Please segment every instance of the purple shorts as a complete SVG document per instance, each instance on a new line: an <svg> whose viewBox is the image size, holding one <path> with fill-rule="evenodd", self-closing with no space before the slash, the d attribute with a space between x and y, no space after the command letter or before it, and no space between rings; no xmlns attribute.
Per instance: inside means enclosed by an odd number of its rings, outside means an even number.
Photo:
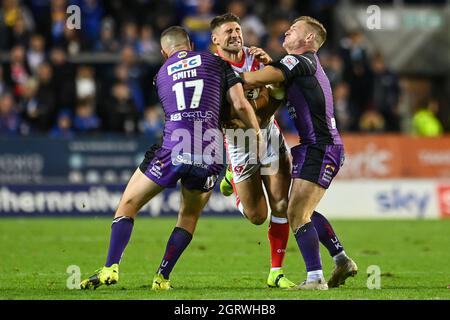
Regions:
<svg viewBox="0 0 450 320"><path fill-rule="evenodd" d="M313 144L309 145L297 145L291 149L293 160L292 178L297 178L306 180L317 184L326 189L330 186L331 182L337 174L340 168L343 164L345 158L343 145L327 145Z"/></svg>
<svg viewBox="0 0 450 320"><path fill-rule="evenodd" d="M207 192L213 189L217 181L219 175L223 168L223 165L215 164L210 165L198 163L194 163L185 158L179 157L172 158L172 150L163 148L159 145L153 145L146 153L143 161L138 168L150 179L162 187L167 188L174 188L179 180L181 180L182 185L188 189L193 190L198 190Z"/></svg>

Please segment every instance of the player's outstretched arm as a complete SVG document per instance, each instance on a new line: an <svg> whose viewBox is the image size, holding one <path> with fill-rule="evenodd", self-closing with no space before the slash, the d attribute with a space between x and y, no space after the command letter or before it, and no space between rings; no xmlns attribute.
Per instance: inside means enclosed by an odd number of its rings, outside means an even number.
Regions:
<svg viewBox="0 0 450 320"><path fill-rule="evenodd" d="M237 83L228 90L227 95L228 102L232 105L236 114L240 118L247 128L251 128L256 130L257 133L260 129L254 110L250 103L245 99L243 88L241 83Z"/></svg>
<svg viewBox="0 0 450 320"><path fill-rule="evenodd" d="M261 157L265 152L265 147L266 143L261 131L254 109L245 97L242 85L241 83L237 83L228 90L227 94L227 98L230 103L234 109L239 118L240 118L247 128L253 129L256 131L256 135L258 147L258 155Z"/></svg>
<svg viewBox="0 0 450 320"><path fill-rule="evenodd" d="M250 89L274 83L284 82L285 78L283 72L279 69L269 65L260 70L252 72L245 72L241 74L241 78L242 78L244 82L244 86L246 89Z"/></svg>
<svg viewBox="0 0 450 320"><path fill-rule="evenodd" d="M259 95L257 99L249 100L255 111L257 118L259 124L261 128L266 127L272 116L283 103L285 94L283 85L278 84L278 86L274 85L264 86L260 88ZM240 120L233 108L231 114L231 119L230 123L232 128L238 128L245 129L246 125Z"/></svg>

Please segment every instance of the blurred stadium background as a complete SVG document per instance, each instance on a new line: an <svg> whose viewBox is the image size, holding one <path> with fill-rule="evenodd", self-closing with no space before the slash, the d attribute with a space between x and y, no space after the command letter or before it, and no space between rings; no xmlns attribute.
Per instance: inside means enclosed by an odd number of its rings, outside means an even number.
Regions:
<svg viewBox="0 0 450 320"><path fill-rule="evenodd" d="M162 62L159 50L159 34L166 26L177 24L187 27L198 49L210 50L209 22L214 15L230 11L241 17L246 45L261 46L275 58L283 56L282 39L292 20L299 15L311 15L323 22L328 31L328 41L318 54L333 86L337 121L346 143L347 161L339 177L320 207L332 217L379 217L434 218L450 216L450 36L450 1L340 1L334 0L296 1L142 0L123 1L77 0L1 0L0 13L0 216L78 215L95 216L112 214L123 187L148 147L160 138L163 127L163 114L151 81ZM178 190L169 190L145 209L144 215L174 215L178 207ZM205 214L236 215L232 201L216 193ZM291 145L296 143L296 133L284 107L276 114L280 124ZM81 29L69 30L66 25L68 5L81 7ZM375 17L371 5L378 5L380 15Z"/></svg>

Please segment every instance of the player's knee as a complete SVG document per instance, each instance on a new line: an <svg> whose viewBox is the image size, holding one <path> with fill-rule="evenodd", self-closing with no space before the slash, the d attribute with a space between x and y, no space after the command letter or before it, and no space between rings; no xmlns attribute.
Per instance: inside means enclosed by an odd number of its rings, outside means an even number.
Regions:
<svg viewBox="0 0 450 320"><path fill-rule="evenodd" d="M263 224L266 220L267 218L267 214L264 215L258 214L255 212L248 212L250 213L245 212L246 215L248 219L251 223L255 225L259 225Z"/></svg>
<svg viewBox="0 0 450 320"><path fill-rule="evenodd" d="M252 224L257 225L261 225L265 222L266 218L267 217L254 217L250 220Z"/></svg>
<svg viewBox="0 0 450 320"><path fill-rule="evenodd" d="M286 199L281 199L274 202L271 207L272 213L274 213L278 215L285 215L287 214L288 204L288 200Z"/></svg>
<svg viewBox="0 0 450 320"><path fill-rule="evenodd" d="M119 205L119 208L122 210L126 210L124 211L128 213L126 214L132 214L136 213L140 210L140 206L139 205L133 198L129 198L125 199L122 199L122 200Z"/></svg>

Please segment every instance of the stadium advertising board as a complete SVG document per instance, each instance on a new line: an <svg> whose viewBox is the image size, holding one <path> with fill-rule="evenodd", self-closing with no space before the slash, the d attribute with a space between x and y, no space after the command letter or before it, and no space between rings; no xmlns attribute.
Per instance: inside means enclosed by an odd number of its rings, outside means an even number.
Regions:
<svg viewBox="0 0 450 320"><path fill-rule="evenodd" d="M132 173L143 158L144 151L155 142L144 138L135 139L94 137L96 138L67 140L42 138L20 139L0 139L0 217L9 216L112 216L124 187ZM327 193L319 209L333 218L450 218L450 137L430 139L395 136L348 136L344 137L347 157L343 168ZM143 215L155 216L176 215L179 203L179 189L172 189L164 192L143 209ZM219 215L240 216L234 205L234 197L225 198L220 193L217 186L205 211L204 215ZM296 143L296 138L287 136L291 146Z"/></svg>
<svg viewBox="0 0 450 320"><path fill-rule="evenodd" d="M446 185L439 185L438 190L439 203L441 215L442 218L450 218L450 184Z"/></svg>
<svg viewBox="0 0 450 320"><path fill-rule="evenodd" d="M0 187L0 217L28 216L32 217L37 216L113 216L123 191L125 185L58 185L5 185ZM140 214L144 216L172 216L178 213L180 202L180 188L168 189L156 197L142 209ZM240 215L231 201L223 196L220 191L215 190L202 215L225 215L236 216Z"/></svg>
<svg viewBox="0 0 450 320"><path fill-rule="evenodd" d="M369 180L347 181L337 181L328 190L318 208L327 214L330 218L352 218L387 219L394 218L417 219L435 219L440 217L444 217L443 210L448 207L442 205L442 197L440 193L442 186L434 180L422 179L405 179L401 180L391 179L389 180ZM450 185L446 186L450 189Z"/></svg>
<svg viewBox="0 0 450 320"><path fill-rule="evenodd" d="M417 138L405 136L384 136L345 136L344 141L346 149L346 163L338 176L342 179L361 178L450 178L450 137L445 137L437 139L429 138Z"/></svg>
<svg viewBox="0 0 450 320"><path fill-rule="evenodd" d="M57 183L116 184L126 183L138 164L142 161L145 151L156 141L143 137L134 139L103 137L68 140L60 139L36 138L19 139L0 139L0 184ZM372 178L378 179L393 178L450 178L450 136L437 139L387 135L363 136L344 135L344 140L346 151L346 160L336 179L349 179ZM297 144L298 139L297 135L285 135L290 146Z"/></svg>
<svg viewBox="0 0 450 320"><path fill-rule="evenodd" d="M318 210L325 213L331 218L372 219L398 218L413 219L423 219L450 218L450 184L440 184L433 180L378 180L336 181L327 192ZM0 217L29 216L112 216L123 191L124 185L83 185L5 185L0 187ZM175 216L179 210L180 188L166 190L154 199L142 209L141 216ZM236 217L241 216L234 204L234 197L224 197L220 192L217 185L202 215L207 216L213 216L218 215Z"/></svg>

